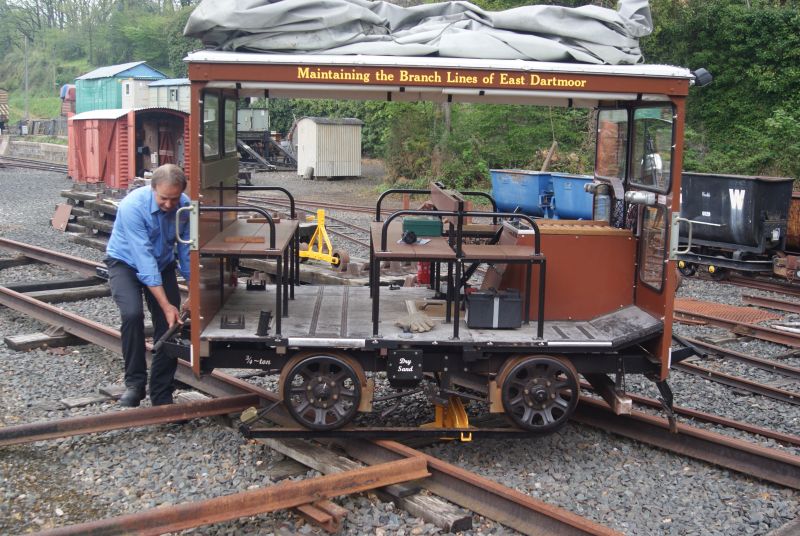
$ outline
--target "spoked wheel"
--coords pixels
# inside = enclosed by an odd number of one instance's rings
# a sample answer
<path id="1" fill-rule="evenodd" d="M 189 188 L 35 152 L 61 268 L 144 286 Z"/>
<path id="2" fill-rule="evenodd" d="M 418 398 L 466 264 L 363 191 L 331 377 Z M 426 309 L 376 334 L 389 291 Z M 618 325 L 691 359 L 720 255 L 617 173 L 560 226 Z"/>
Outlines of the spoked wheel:
<path id="1" fill-rule="evenodd" d="M 536 432 L 550 432 L 565 424 L 574 411 L 579 399 L 578 374 L 572 364 L 565 359 L 549 356 L 540 355 L 520 357 L 508 363 L 498 377 L 498 381 L 501 385 L 502 401 L 506 413 L 519 427 Z"/>
<path id="2" fill-rule="evenodd" d="M 336 355 L 314 355 L 305 357 L 293 364 L 289 363 L 281 376 L 281 388 L 284 404 L 291 415 L 299 424 L 312 430 L 334 430 L 346 424 L 357 414 L 361 397 L 361 384 L 358 373 L 348 361 Z"/>

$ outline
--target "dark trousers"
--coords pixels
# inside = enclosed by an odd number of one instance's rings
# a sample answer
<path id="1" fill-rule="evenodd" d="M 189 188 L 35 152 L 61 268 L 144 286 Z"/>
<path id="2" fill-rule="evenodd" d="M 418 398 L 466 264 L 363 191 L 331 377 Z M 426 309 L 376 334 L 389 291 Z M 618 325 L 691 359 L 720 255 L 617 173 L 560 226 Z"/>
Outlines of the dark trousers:
<path id="1" fill-rule="evenodd" d="M 121 328 L 122 349 L 125 367 L 125 383 L 127 388 L 137 389 L 144 392 L 147 381 L 147 367 L 145 355 L 145 342 L 143 296 L 151 315 L 154 327 L 153 341 L 157 341 L 168 329 L 168 324 L 161 308 L 147 286 L 141 283 L 132 267 L 117 259 L 107 258 L 105 261 L 107 265 L 112 296 L 120 310 L 122 323 Z M 153 404 L 162 404 L 171 402 L 172 398 L 174 376 L 177 366 L 177 359 L 167 356 L 162 350 L 153 355 L 150 378 L 150 399 Z M 180 298 L 175 269 L 175 263 L 171 263 L 161 274 L 163 287 L 169 302 L 180 308 Z"/>

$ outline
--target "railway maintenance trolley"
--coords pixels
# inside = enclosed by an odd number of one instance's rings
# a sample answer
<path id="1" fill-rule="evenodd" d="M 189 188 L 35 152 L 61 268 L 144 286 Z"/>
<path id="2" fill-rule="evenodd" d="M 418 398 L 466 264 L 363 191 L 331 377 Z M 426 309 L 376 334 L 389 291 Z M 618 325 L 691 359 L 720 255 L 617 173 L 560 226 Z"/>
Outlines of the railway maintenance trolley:
<path id="1" fill-rule="evenodd" d="M 595 387 L 618 413 L 629 411 L 630 401 L 623 392 L 626 374 L 642 374 L 656 382 L 668 403 L 672 400 L 666 382 L 671 361 L 671 326 L 676 277 L 671 255 L 676 239 L 686 99 L 696 75 L 684 68 L 650 65 L 621 66 L 429 57 L 348 56 L 197 51 L 187 57 L 191 89 L 191 174 L 189 183 L 191 234 L 191 342 L 170 346 L 200 374 L 217 367 L 263 369 L 280 372 L 279 391 L 289 413 L 306 429 L 327 431 L 346 426 L 358 412 L 371 411 L 377 371 L 402 395 L 422 383 L 445 423 L 466 424 L 458 393 L 485 401 L 491 413 L 505 413 L 519 428 L 546 433 L 566 423 L 579 401 L 580 374 Z M 272 97 L 511 104 L 596 108 L 597 145 L 594 179 L 596 221 L 549 220 L 496 211 L 490 196 L 484 194 L 484 213 L 470 208 L 469 200 L 481 201 L 476 192 L 460 192 L 432 183 L 424 210 L 390 212 L 385 198 L 404 191 L 388 192 L 378 201 L 371 231 L 370 285 L 362 287 L 298 285 L 296 213 L 277 221 L 267 212 L 237 202 L 236 112 L 238 98 Z M 391 260 L 431 263 L 431 284 L 409 288 L 381 287 L 378 265 Z M 241 257 L 270 259 L 277 264 L 276 281 L 256 290 L 237 285 L 231 271 Z M 433 221 L 433 231 L 415 241 L 403 240 L 404 226 L 416 219 Z M 427 332 L 407 328 L 421 311 L 436 324 Z M 486 270 L 481 283 L 469 290 L 468 278 L 478 266 Z"/>

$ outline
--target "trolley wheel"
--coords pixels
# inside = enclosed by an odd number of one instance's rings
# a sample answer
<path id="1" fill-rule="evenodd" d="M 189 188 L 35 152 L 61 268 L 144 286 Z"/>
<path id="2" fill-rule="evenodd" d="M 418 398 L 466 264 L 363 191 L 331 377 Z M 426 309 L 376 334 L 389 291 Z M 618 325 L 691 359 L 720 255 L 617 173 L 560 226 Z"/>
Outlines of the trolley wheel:
<path id="1" fill-rule="evenodd" d="M 299 251 L 305 251 L 309 250 L 310 246 L 309 244 L 304 242 L 300 242 L 299 247 Z M 300 263 L 304 263 L 308 262 L 309 258 L 307 257 L 303 257 L 299 256 Z"/>
<path id="2" fill-rule="evenodd" d="M 524 429 L 536 432 L 550 432 L 564 425 L 573 413 L 579 400 L 578 374 L 573 365 L 565 359 L 546 355 L 536 355 L 513 359 L 498 377 L 501 382 L 501 397 L 503 406 L 507 414 L 515 424 Z"/>
<path id="3" fill-rule="evenodd" d="M 693 276 L 697 272 L 697 267 L 695 264 L 683 261 L 678 261 L 678 269 L 682 275 L 689 277 Z"/>
<path id="4" fill-rule="evenodd" d="M 292 417 L 300 424 L 310 429 L 319 431 L 336 429 L 350 422 L 358 411 L 361 397 L 361 387 L 360 376 L 350 363 L 336 355 L 319 354 L 305 357 L 293 364 L 289 363 L 282 373 L 280 385 L 284 404 Z"/>
<path id="5" fill-rule="evenodd" d="M 332 255 L 335 259 L 339 259 L 337 264 L 332 263 L 334 268 L 342 271 L 346 271 L 350 260 L 349 254 L 345 251 L 339 250 L 334 250 Z"/>

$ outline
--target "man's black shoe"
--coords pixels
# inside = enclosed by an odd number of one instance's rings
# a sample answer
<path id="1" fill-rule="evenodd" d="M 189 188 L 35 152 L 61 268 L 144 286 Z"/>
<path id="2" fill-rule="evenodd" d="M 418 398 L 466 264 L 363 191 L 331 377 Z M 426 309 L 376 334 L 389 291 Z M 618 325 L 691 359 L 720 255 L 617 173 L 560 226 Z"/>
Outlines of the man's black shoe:
<path id="1" fill-rule="evenodd" d="M 138 407 L 145 396 L 145 391 L 140 389 L 134 388 L 127 388 L 126 390 L 120 398 L 118 404 L 123 407 Z"/>

